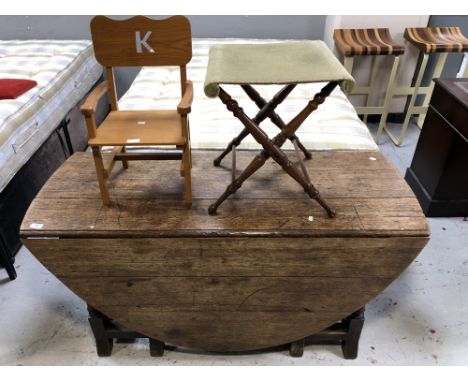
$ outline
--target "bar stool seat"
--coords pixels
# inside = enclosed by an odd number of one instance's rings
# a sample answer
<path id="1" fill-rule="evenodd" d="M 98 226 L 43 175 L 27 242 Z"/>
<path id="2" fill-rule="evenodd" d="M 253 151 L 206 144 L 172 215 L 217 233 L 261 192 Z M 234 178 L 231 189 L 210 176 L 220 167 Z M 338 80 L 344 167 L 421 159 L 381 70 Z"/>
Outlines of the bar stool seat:
<path id="1" fill-rule="evenodd" d="M 406 28 L 404 35 L 405 39 L 419 49 L 425 54 L 447 52 L 468 52 L 468 39 L 462 33 L 459 27 L 444 27 L 430 28 L 424 27 L 426 28 Z"/>
<path id="2" fill-rule="evenodd" d="M 388 28 L 374 28 L 372 29 L 336 29 L 334 32 L 334 39 L 337 47 L 343 56 L 349 57 L 353 56 L 382 55 L 402 55 L 404 52 L 404 45 L 397 44 L 393 41 Z"/>
<path id="3" fill-rule="evenodd" d="M 355 57 L 368 56 L 372 57 L 370 80 L 366 86 L 356 86 L 353 90 L 352 95 L 366 95 L 366 105 L 354 107 L 358 114 L 363 116 L 363 122 L 367 124 L 367 119 L 368 115 L 380 115 L 380 121 L 375 140 L 377 144 L 379 144 L 390 104 L 391 98 L 401 56 L 405 50 L 405 46 L 394 42 L 391 36 L 388 28 L 372 28 L 368 29 L 338 29 L 334 30 L 335 52 L 340 53 L 344 58 L 344 65 L 350 74 L 352 73 Z M 377 76 L 378 69 L 377 60 L 378 56 L 384 56 L 383 58 L 393 57 L 393 63 L 386 90 L 383 105 L 371 105 L 376 89 L 374 82 Z"/>

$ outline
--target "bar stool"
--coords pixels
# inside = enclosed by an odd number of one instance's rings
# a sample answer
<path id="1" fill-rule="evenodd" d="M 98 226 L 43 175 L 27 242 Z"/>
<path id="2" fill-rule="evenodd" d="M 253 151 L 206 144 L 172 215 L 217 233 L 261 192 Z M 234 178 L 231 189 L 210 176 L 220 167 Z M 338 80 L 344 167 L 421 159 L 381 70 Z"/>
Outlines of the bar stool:
<path id="1" fill-rule="evenodd" d="M 400 57 L 404 52 L 405 48 L 403 45 L 397 44 L 393 41 L 388 28 L 374 28 L 370 29 L 338 29 L 334 30 L 335 51 L 338 50 L 344 57 L 344 66 L 351 75 L 355 56 L 372 56 L 371 71 L 370 81 L 367 86 L 355 86 L 351 94 L 356 95 L 366 95 L 366 106 L 362 106 L 356 107 L 357 113 L 364 116 L 363 120 L 366 124 L 368 115 L 380 115 L 381 119 L 375 140 L 379 143 L 381 134 L 385 123 L 384 115 L 388 115 L 388 111 L 391 101 L 391 95 L 398 69 Z M 371 102 L 375 92 L 374 81 L 377 75 L 377 56 L 394 56 L 393 64 L 387 86 L 384 102 L 382 106 L 371 106 Z"/>
<path id="2" fill-rule="evenodd" d="M 412 115 L 418 115 L 418 127 L 422 127 L 434 86 L 433 80 L 430 85 L 423 87 L 421 83 L 425 73 L 428 60 L 431 54 L 438 54 L 438 57 L 435 68 L 432 74 L 432 79 L 440 77 L 446 61 L 448 54 L 452 52 L 468 52 L 468 40 L 462 33 L 459 27 L 422 27 L 420 28 L 406 28 L 404 34 L 405 44 L 410 44 L 419 50 L 422 55 L 422 59 L 419 65 L 414 86 L 408 87 L 396 88 L 392 89 L 391 97 L 396 96 L 407 95 L 411 95 L 400 134 L 397 139 L 384 125 L 384 130 L 392 141 L 399 146 L 402 144 Z M 423 96 L 423 101 L 421 106 L 415 106 L 416 99 L 419 95 Z M 465 70 L 464 76 L 467 76 L 468 70 Z"/>

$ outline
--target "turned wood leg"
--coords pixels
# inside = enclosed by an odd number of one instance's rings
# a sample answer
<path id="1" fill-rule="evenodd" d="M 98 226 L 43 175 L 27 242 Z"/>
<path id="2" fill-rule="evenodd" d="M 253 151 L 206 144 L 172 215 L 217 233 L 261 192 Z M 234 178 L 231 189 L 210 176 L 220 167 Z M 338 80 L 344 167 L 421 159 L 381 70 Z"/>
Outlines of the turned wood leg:
<path id="1" fill-rule="evenodd" d="M 88 320 L 94 335 L 96 343 L 97 353 L 100 357 L 106 356 L 110 356 L 112 352 L 113 344 L 113 339 L 107 337 L 106 332 L 106 323 L 109 319 L 104 315 L 100 312 L 88 305 L 89 316 Z"/>
<path id="2" fill-rule="evenodd" d="M 312 159 L 312 154 L 302 143 L 296 135 L 293 135 L 290 139 L 291 141 L 295 140 L 299 148 L 303 153 L 305 157 L 305 159 L 309 160 Z"/>
<path id="3" fill-rule="evenodd" d="M 230 153 L 234 145 L 235 147 L 239 146 L 241 142 L 245 137 L 249 135 L 249 131 L 248 130 L 244 128 L 239 135 L 230 142 L 226 148 L 213 162 L 213 163 L 215 167 L 219 167 L 222 160 L 226 155 Z"/>
<path id="4" fill-rule="evenodd" d="M 289 352 L 292 357 L 302 357 L 304 352 L 305 339 L 304 338 L 297 341 L 292 342 L 290 345 L 290 347 Z"/>
<path id="5" fill-rule="evenodd" d="M 164 342 L 159 341 L 155 339 L 149 338 L 150 348 L 150 355 L 153 357 L 162 357 L 164 353 L 164 350 L 165 346 Z"/>
<path id="6" fill-rule="evenodd" d="M 251 100 L 255 102 L 258 108 L 263 109 L 274 100 L 267 102 L 251 85 L 245 84 L 247 85 L 241 85 L 241 88 L 244 90 Z M 274 108 L 269 110 L 268 118 L 281 130 L 286 127 L 286 124 L 278 114 L 274 112 Z M 298 137 L 294 134 L 289 138 L 292 143 L 295 139 L 300 150 L 303 152 L 306 159 L 311 159 L 312 155 L 311 154 L 300 141 Z M 290 89 L 293 90 L 293 88 Z"/>
<path id="7" fill-rule="evenodd" d="M 302 186 L 304 190 L 309 196 L 317 201 L 326 211 L 329 217 L 334 217 L 335 213 L 322 198 L 317 190 L 311 183 L 307 181 L 289 160 L 286 155 L 280 148 L 286 140 L 293 136 L 295 132 L 312 112 L 318 108 L 338 84 L 337 82 L 330 82 L 318 93 L 314 97 L 298 115 L 272 140 L 259 127 L 256 123 L 245 114 L 243 110 L 238 104 L 224 89 L 219 88 L 219 98 L 226 106 L 229 111 L 243 123 L 255 140 L 263 146 L 264 150 L 258 155 L 254 159 L 238 178 L 230 184 L 216 202 L 211 205 L 208 210 L 209 214 L 215 214 L 220 204 L 230 195 L 234 193 L 241 187 L 242 183 L 261 167 L 269 157 L 272 157 L 283 169 L 286 172 Z"/>
<path id="8" fill-rule="evenodd" d="M 346 337 L 342 344 L 343 355 L 345 359 L 353 359 L 357 358 L 358 352 L 359 341 L 361 333 L 364 323 L 364 307 L 343 320 L 348 325 L 348 329 Z"/>
<path id="9" fill-rule="evenodd" d="M 294 165 L 288 158 L 280 149 L 275 146 L 272 146 L 275 152 L 271 154 L 272 158 L 281 166 L 286 173 L 287 173 L 303 187 L 305 193 L 309 195 L 309 197 L 317 201 L 321 206 L 327 213 L 329 217 L 333 217 L 336 215 L 335 211 L 331 209 L 323 199 L 318 191 L 312 183 L 308 182 Z"/>
<path id="10" fill-rule="evenodd" d="M 278 119 L 284 123 L 274 111 L 287 97 L 295 87 L 297 85 L 291 84 L 284 87 L 267 103 L 254 88 L 249 85 L 241 85 L 241 86 L 260 109 L 256 116 L 252 120 L 257 126 L 269 116 L 275 124 Z M 235 147 L 239 146 L 244 138 L 248 136 L 251 132 L 245 127 L 238 136 L 231 141 L 227 147 L 214 161 L 214 166 L 218 167 L 222 159 Z M 274 114 L 274 119 L 270 116 Z"/>
<path id="11" fill-rule="evenodd" d="M 242 185 L 245 180 L 246 180 L 262 166 L 268 158 L 268 155 L 263 151 L 256 156 L 242 173 L 230 184 L 229 184 L 224 192 L 216 201 L 216 202 L 209 206 L 208 212 L 211 216 L 216 213 L 217 209 L 229 196 L 237 191 Z"/>
<path id="12" fill-rule="evenodd" d="M 306 168 L 304 162 L 301 157 L 299 153 L 299 145 L 297 140 L 296 139 L 292 139 L 292 141 L 296 154 L 300 166 L 304 177 L 307 181 L 307 182 L 311 183 L 311 181 Z"/>

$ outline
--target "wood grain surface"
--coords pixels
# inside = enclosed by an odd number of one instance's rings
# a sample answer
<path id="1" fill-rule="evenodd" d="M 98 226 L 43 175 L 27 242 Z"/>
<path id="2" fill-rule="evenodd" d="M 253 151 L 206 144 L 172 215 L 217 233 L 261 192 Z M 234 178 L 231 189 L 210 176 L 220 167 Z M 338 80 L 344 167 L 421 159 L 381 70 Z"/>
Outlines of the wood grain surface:
<path id="1" fill-rule="evenodd" d="M 99 127 L 96 137 L 90 137 L 89 142 L 89 146 L 123 146 L 127 145 L 136 146 L 165 145 L 182 145 L 186 144 L 186 140 L 182 133 L 182 121 L 180 116 L 176 110 L 135 110 L 131 111 L 111 111 Z"/>
<path id="2" fill-rule="evenodd" d="M 332 220 L 275 164 L 269 163 L 251 178 L 215 217 L 208 215 L 207 208 L 230 180 L 229 160 L 225 160 L 224 167 L 213 167 L 212 162 L 218 152 L 197 151 L 193 153 L 193 208 L 182 208 L 183 181 L 173 175 L 177 162 L 134 162 L 132 171 L 115 172 L 111 178 L 113 205 L 103 207 L 95 180 L 91 154 L 77 153 L 59 169 L 40 192 L 27 213 L 21 231 L 24 243 L 38 259 L 68 287 L 95 308 L 131 329 L 168 343 L 213 351 L 236 351 L 258 349 L 295 341 L 326 328 L 366 304 L 394 280 L 413 260 L 427 243 L 429 234 L 426 221 L 414 196 L 402 178 L 380 153 L 372 152 L 354 152 L 314 153 L 313 159 L 304 163 L 317 186 L 338 212 Z M 244 167 L 256 153 L 237 151 L 237 164 Z"/>
<path id="3" fill-rule="evenodd" d="M 468 52 L 468 39 L 462 33 L 459 27 L 422 27 L 416 28 L 412 28 L 406 28 L 404 34 L 405 39 L 422 51 L 422 52 L 426 54 L 442 52 Z"/>
<path id="4" fill-rule="evenodd" d="M 175 16 L 160 20 L 156 20 L 143 16 L 137 16 L 124 20 L 116 20 L 103 16 L 95 16 L 91 22 L 91 31 L 95 55 L 98 62 L 106 67 L 131 66 L 184 66 L 191 60 L 192 54 L 191 28 L 189 20 L 183 16 Z M 139 42 L 137 42 L 137 32 L 139 36 Z"/>
<path id="5" fill-rule="evenodd" d="M 404 52 L 404 46 L 400 44 L 395 43 L 392 38 L 388 28 L 373 28 L 369 29 L 335 29 L 333 36 L 336 45 L 340 52 L 345 56 L 370 55 L 402 55 Z"/>

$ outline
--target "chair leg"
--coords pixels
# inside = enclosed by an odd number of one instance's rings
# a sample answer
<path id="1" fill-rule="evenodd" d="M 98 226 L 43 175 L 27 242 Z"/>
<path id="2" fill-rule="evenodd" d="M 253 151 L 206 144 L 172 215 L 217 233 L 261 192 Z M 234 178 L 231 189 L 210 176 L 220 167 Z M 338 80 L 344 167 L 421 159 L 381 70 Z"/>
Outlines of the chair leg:
<path id="1" fill-rule="evenodd" d="M 128 169 L 128 161 L 126 160 L 122 160 L 122 166 L 124 169 Z M 126 152 L 126 147 L 124 146 L 122 146 L 121 152 L 124 153 Z"/>
<path id="2" fill-rule="evenodd" d="M 99 185 L 101 193 L 102 199 L 104 205 L 110 205 L 110 198 L 107 183 L 106 176 L 106 172 L 104 168 L 103 157 L 102 159 L 101 149 L 98 147 L 93 147 L 92 149 L 96 170 Z"/>
<path id="3" fill-rule="evenodd" d="M 188 141 L 189 154 L 190 164 L 190 168 L 192 168 L 192 162 L 191 145 L 190 128 L 190 123 L 191 122 L 187 121 L 187 125 Z"/>
<path id="4" fill-rule="evenodd" d="M 179 172 L 180 170 L 180 175 L 181 177 L 185 177 L 185 163 L 183 159 L 181 162 Z"/>
<path id="5" fill-rule="evenodd" d="M 191 172 L 191 152 L 190 145 L 186 145 L 184 149 L 182 161 L 183 163 L 184 172 L 185 188 L 185 206 L 190 207 L 192 203 L 192 195 Z"/>

